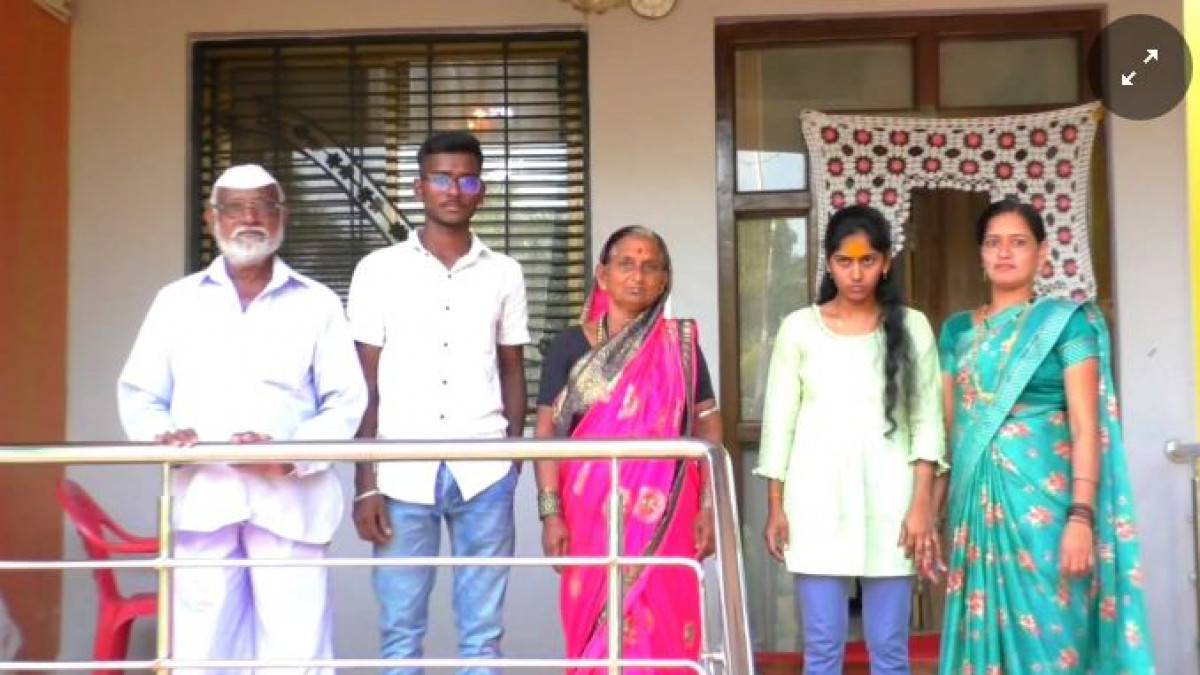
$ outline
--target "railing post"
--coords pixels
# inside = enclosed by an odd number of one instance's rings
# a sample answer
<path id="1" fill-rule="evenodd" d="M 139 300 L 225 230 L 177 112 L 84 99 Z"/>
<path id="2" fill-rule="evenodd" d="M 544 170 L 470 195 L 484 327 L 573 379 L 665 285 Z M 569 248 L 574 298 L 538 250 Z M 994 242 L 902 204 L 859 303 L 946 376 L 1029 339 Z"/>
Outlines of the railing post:
<path id="1" fill-rule="evenodd" d="M 1195 607 L 1195 617 L 1198 633 L 1193 644 L 1200 645 L 1200 443 L 1193 442 L 1187 443 L 1174 439 L 1170 439 L 1165 442 L 1164 449 L 1165 455 L 1171 462 L 1188 464 L 1192 469 L 1192 508 L 1191 519 L 1193 534 L 1193 562 L 1194 568 L 1191 578 Z"/>
<path id="2" fill-rule="evenodd" d="M 156 675 L 167 675 L 173 670 L 160 664 L 172 656 L 171 651 L 172 608 L 171 597 L 171 569 L 165 563 L 166 559 L 172 556 L 172 464 L 163 462 L 161 475 L 162 487 L 159 499 L 158 520 L 158 543 L 159 547 L 157 573 L 158 577 L 156 653 L 159 664 L 155 669 Z"/>
<path id="3" fill-rule="evenodd" d="M 1192 575 L 1193 597 L 1196 604 L 1195 616 L 1197 624 L 1197 629 L 1200 633 L 1200 459 L 1194 459 L 1191 463 L 1193 469 L 1192 482 L 1192 504 L 1193 508 L 1192 515 L 1194 571 Z M 1200 636 L 1198 636 L 1196 644 L 1200 644 Z"/>
<path id="4" fill-rule="evenodd" d="M 623 594 L 621 570 L 618 561 L 621 551 L 623 508 L 621 501 L 620 486 L 619 461 L 615 456 L 610 459 L 611 478 L 608 513 L 608 627 L 608 675 L 619 675 L 623 630 Z"/>
<path id="5" fill-rule="evenodd" d="M 730 456 L 721 447 L 709 444 L 707 452 L 710 486 L 713 494 L 718 575 L 717 585 L 722 615 L 723 643 L 720 651 L 725 655 L 724 671 L 730 675 L 750 675 L 754 674 L 746 600 L 744 593 L 745 584 L 741 548 L 741 536 L 734 493 L 734 480 Z"/>

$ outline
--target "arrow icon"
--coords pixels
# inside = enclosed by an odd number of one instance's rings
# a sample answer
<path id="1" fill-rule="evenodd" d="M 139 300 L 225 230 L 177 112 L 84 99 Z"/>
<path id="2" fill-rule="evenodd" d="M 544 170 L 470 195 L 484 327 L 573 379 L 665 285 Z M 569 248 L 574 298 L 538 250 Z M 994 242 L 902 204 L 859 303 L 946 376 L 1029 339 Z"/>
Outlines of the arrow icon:
<path id="1" fill-rule="evenodd" d="M 1159 53 L 1157 49 L 1147 49 L 1147 57 L 1143 61 L 1144 64 L 1152 61 L 1157 61 L 1159 58 Z"/>
<path id="2" fill-rule="evenodd" d="M 1133 80 L 1137 73 L 1136 71 L 1131 71 L 1131 73 L 1127 75 L 1122 75 L 1122 86 L 1130 86 L 1133 84 Z"/>

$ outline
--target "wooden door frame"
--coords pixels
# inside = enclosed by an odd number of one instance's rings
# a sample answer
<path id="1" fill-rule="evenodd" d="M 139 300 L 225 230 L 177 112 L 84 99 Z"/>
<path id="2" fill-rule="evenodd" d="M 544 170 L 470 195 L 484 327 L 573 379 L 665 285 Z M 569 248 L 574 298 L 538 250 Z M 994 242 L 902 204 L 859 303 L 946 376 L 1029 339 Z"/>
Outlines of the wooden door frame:
<path id="1" fill-rule="evenodd" d="M 744 494 L 741 445 L 759 441 L 761 422 L 741 420 L 741 397 L 736 228 L 737 218 L 800 216 L 811 211 L 811 194 L 807 191 L 736 192 L 736 54 L 739 49 L 781 47 L 818 43 L 908 40 L 914 45 L 914 100 L 917 113 L 965 116 L 1002 113 L 1009 114 L 1044 110 L 1045 106 L 1014 106 L 997 109 L 939 107 L 938 42 L 943 39 L 993 39 L 1066 36 L 1077 37 L 1080 46 L 1078 103 L 1096 99 L 1086 83 L 1087 50 L 1100 33 L 1104 17 L 1102 8 L 1064 11 L 1019 10 L 947 15 L 895 16 L 867 15 L 856 17 L 718 23 L 715 30 L 716 119 L 720 361 L 722 410 L 726 445 L 732 456 L 739 494 Z M 1107 201 L 1099 194 L 1093 209 L 1102 216 L 1107 210 Z M 1101 274 L 1098 267 L 1097 278 L 1107 285 L 1110 274 Z"/>

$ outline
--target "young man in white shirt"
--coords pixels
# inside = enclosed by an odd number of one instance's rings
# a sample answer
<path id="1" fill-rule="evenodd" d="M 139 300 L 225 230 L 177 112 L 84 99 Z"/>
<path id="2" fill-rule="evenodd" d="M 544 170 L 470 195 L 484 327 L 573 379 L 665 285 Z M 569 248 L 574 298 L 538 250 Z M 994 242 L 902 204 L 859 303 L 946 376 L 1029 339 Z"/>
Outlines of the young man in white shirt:
<path id="1" fill-rule="evenodd" d="M 354 436 L 367 402 L 367 391 L 340 300 L 329 288 L 292 270 L 275 254 L 283 238 L 287 210 L 282 189 L 270 174 L 257 165 L 239 165 L 226 170 L 215 183 L 204 218 L 222 254 L 207 268 L 164 287 L 155 298 L 118 382 L 120 417 L 130 439 L 178 446 L 181 458 L 199 441 L 254 443 L 275 440 L 345 440 Z M 344 512 L 344 495 L 329 462 L 290 463 L 180 465 L 174 472 L 175 555 L 180 558 L 227 559 L 322 558 Z M 333 656 L 327 569 L 317 566 L 289 567 L 183 567 L 173 573 L 173 657 L 187 660 L 321 659 Z M 286 673 L 332 673 L 332 669 L 286 669 Z M 262 667 L 257 672 L 281 672 Z"/>
<path id="2" fill-rule="evenodd" d="M 520 266 L 514 259 L 489 249 L 471 231 L 469 222 L 483 198 L 482 154 L 478 140 L 463 131 L 430 135 L 417 154 L 420 173 L 414 187 L 425 208 L 425 223 L 408 240 L 370 254 L 357 267 L 349 290 L 348 313 L 371 396 L 359 437 L 399 439 L 478 439 L 522 436 L 527 401 L 522 348 L 529 340 L 525 287 Z M 510 461 L 402 462 L 358 465 L 353 517 L 360 537 L 372 543 L 377 557 L 438 556 L 442 521 L 446 523 L 454 556 L 511 556 L 514 549 L 513 497 L 518 468 Z M 381 610 L 381 653 L 386 658 L 420 658 L 428 620 L 428 606 L 436 569 L 429 567 L 380 566 L 372 574 Z M 469 658 L 499 657 L 508 567 L 454 567 L 453 596 L 460 657 Z M 459 671 L 471 675 L 499 671 L 482 666 Z M 420 673 L 420 668 L 386 670 L 391 675 Z"/>

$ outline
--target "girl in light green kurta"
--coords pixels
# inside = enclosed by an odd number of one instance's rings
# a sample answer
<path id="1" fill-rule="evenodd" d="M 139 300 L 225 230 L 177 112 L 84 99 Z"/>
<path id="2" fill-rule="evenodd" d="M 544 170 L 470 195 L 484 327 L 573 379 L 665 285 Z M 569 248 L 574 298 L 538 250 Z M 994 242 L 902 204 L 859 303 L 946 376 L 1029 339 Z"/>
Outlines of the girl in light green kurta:
<path id="1" fill-rule="evenodd" d="M 930 325 L 922 313 L 903 306 L 890 275 L 891 227 L 877 210 L 853 205 L 836 213 L 828 225 L 824 245 L 827 263 L 818 305 L 796 311 L 784 320 L 775 342 L 766 391 L 758 475 L 770 479 L 766 536 L 768 551 L 795 574 L 797 596 L 804 622 L 806 675 L 841 674 L 847 625 L 849 584 L 855 577 L 862 579 L 864 626 L 874 675 L 908 674 L 908 628 L 914 560 L 929 572 L 939 558 L 932 505 L 933 475 L 944 462 L 944 434 L 937 346 Z"/>

